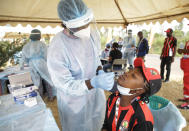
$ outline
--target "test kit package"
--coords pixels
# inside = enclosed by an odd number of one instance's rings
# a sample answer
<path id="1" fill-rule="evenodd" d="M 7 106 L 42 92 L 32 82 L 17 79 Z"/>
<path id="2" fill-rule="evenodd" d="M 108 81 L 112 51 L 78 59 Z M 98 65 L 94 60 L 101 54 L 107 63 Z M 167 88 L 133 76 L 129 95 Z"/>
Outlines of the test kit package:
<path id="1" fill-rule="evenodd" d="M 30 72 L 24 72 L 26 73 L 15 74 L 17 75 L 12 75 L 8 77 L 10 82 L 9 89 L 9 90 L 12 95 L 15 102 L 15 103 L 22 104 L 26 104 L 24 105 L 29 106 L 37 104 L 36 102 L 36 98 L 31 99 L 29 98 L 36 97 L 37 95 L 37 93 L 38 87 L 34 86 L 31 78 Z M 31 100 L 28 100 L 29 99 Z"/>

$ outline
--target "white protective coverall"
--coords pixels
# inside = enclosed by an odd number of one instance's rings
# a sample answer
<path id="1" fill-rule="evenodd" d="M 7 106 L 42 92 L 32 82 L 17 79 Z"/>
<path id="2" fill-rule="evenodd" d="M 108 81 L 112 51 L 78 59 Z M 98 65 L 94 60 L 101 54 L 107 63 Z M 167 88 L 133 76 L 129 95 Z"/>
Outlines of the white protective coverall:
<path id="1" fill-rule="evenodd" d="M 103 89 L 95 88 L 88 90 L 88 89 L 84 81 L 90 79 L 96 75 L 96 70 L 99 65 L 101 65 L 98 52 L 100 41 L 99 37 L 91 34 L 91 37 L 87 39 L 74 39 L 67 36 L 62 32 L 59 32 L 53 39 L 50 45 L 48 52 L 48 56 L 47 63 L 48 67 L 52 80 L 54 84 L 57 89 L 57 99 L 59 114 L 63 131 L 100 131 L 103 123 L 105 112 L 105 97 Z"/>
<path id="2" fill-rule="evenodd" d="M 22 67 L 24 66 L 24 62 L 26 62 L 32 69 L 31 76 L 33 81 L 36 86 L 40 87 L 41 78 L 42 78 L 51 85 L 51 88 L 53 88 L 53 84 L 49 73 L 48 71 L 47 64 L 47 46 L 42 42 L 38 40 L 36 41 L 31 41 L 29 42 L 23 47 L 22 52 L 22 58 L 21 63 L 20 63 Z M 52 89 L 53 94 L 51 95 L 55 96 L 56 94 L 56 93 L 55 89 Z"/>
<path id="3" fill-rule="evenodd" d="M 123 43 L 122 51 L 123 53 L 123 58 L 128 60 L 129 65 L 132 65 L 133 67 L 133 63 L 135 55 L 135 48 L 131 47 L 133 46 L 136 47 L 136 45 L 135 38 L 127 36 L 127 37 L 124 38 Z"/>

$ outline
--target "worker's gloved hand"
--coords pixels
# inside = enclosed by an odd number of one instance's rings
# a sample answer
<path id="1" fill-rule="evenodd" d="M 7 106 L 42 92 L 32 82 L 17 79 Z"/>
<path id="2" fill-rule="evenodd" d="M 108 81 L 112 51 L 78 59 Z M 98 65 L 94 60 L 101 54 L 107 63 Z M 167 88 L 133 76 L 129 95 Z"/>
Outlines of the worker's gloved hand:
<path id="1" fill-rule="evenodd" d="M 108 91 L 112 89 L 114 84 L 114 80 L 115 74 L 113 72 L 109 73 L 104 73 L 102 72 L 98 75 L 93 77 L 90 82 L 91 82 L 91 85 L 95 88 L 100 88 L 105 90 L 109 90 Z"/>
<path id="2" fill-rule="evenodd" d="M 98 70 L 98 75 L 105 73 L 103 70 Z"/>

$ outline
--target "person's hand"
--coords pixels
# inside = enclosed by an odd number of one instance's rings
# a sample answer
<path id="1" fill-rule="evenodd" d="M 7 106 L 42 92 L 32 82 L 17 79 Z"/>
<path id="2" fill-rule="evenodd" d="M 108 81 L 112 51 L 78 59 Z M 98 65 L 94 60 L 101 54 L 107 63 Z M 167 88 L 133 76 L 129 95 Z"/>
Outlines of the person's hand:
<path id="1" fill-rule="evenodd" d="M 183 52 L 183 49 L 179 49 L 176 51 L 180 54 L 184 53 Z"/>
<path id="2" fill-rule="evenodd" d="M 103 70 L 98 70 L 98 75 L 105 73 Z"/>
<path id="3" fill-rule="evenodd" d="M 102 66 L 98 66 L 96 70 L 96 72 L 99 72 L 99 70 L 102 70 Z"/>
<path id="4" fill-rule="evenodd" d="M 113 72 L 109 73 L 107 73 L 99 72 L 99 75 L 95 76 L 90 80 L 92 87 L 96 88 L 100 88 L 105 90 L 109 90 L 108 91 L 112 89 L 114 84 L 114 80 L 115 74 Z"/>
<path id="5" fill-rule="evenodd" d="M 174 57 L 172 57 L 171 62 L 174 62 Z"/>

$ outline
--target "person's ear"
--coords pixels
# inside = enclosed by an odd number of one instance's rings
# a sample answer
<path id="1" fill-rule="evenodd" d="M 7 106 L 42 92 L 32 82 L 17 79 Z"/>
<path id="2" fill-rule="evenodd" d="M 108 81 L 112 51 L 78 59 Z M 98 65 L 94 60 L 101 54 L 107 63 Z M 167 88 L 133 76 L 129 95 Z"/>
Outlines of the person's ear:
<path id="1" fill-rule="evenodd" d="M 145 89 L 141 88 L 142 89 L 136 90 L 136 93 L 140 95 L 144 93 L 145 93 Z"/>
<path id="2" fill-rule="evenodd" d="M 137 94 L 135 95 L 138 96 L 144 93 L 145 93 L 145 89 L 143 88 L 139 89 L 134 90 L 136 89 L 134 89 L 129 92 L 129 93 L 133 94 Z"/>

